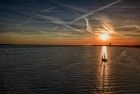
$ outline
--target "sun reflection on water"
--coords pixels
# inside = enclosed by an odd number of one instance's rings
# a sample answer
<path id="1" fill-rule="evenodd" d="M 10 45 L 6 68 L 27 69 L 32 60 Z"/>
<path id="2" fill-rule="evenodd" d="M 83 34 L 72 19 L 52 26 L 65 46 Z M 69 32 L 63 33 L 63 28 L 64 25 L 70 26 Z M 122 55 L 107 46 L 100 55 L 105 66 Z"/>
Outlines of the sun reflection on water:
<path id="1" fill-rule="evenodd" d="M 97 88 L 99 92 L 97 93 L 102 94 L 103 94 L 107 93 L 107 89 L 108 87 L 107 86 L 108 82 L 109 68 L 108 63 L 110 62 L 105 62 L 101 60 L 103 56 L 107 59 L 108 58 L 107 55 L 108 57 L 107 53 L 108 55 L 107 51 L 107 47 L 106 46 L 102 46 L 100 57 L 100 59 L 98 69 L 97 77 L 98 81 L 97 80 L 98 83 L 96 84 L 98 84 Z"/>
<path id="2" fill-rule="evenodd" d="M 102 46 L 102 50 L 101 54 L 102 58 L 104 56 L 107 60 L 107 47 L 106 46 Z"/>

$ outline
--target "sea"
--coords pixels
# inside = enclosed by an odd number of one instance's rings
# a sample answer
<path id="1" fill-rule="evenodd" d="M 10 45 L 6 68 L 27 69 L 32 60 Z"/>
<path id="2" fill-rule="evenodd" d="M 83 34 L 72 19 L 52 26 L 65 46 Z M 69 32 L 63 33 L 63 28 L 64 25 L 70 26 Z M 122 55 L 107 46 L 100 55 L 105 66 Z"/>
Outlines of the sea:
<path id="1" fill-rule="evenodd" d="M 0 94 L 140 94 L 140 48 L 131 47 L 107 46 L 15 46 L 5 45 L 0 47 Z"/>

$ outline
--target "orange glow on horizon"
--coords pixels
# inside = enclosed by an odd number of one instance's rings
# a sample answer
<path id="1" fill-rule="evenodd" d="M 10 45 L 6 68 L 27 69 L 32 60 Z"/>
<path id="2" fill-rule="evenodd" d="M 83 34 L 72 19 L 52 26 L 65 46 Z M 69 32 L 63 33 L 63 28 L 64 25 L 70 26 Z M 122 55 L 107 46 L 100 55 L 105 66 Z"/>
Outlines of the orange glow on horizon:
<path id="1" fill-rule="evenodd" d="M 98 36 L 99 35 L 91 37 L 74 38 L 67 38 L 47 37 L 47 35 L 43 34 L 44 35 L 40 34 L 24 34 L 8 33 L 1 33 L 0 36 L 0 44 L 28 44 L 45 45 L 108 45 L 110 43 L 113 45 L 140 45 L 140 38 L 127 38 L 113 37 L 109 35 L 109 39 L 108 39 L 105 41 L 101 40 L 100 35 Z"/>

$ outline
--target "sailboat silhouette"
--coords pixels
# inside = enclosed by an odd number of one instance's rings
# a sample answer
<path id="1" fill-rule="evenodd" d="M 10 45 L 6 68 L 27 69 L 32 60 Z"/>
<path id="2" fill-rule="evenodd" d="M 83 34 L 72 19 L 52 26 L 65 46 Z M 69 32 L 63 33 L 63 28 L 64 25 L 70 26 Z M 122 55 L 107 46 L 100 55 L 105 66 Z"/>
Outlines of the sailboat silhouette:
<path id="1" fill-rule="evenodd" d="M 102 57 L 102 62 L 107 62 L 108 61 L 106 57 L 105 58 L 105 53 Z"/>

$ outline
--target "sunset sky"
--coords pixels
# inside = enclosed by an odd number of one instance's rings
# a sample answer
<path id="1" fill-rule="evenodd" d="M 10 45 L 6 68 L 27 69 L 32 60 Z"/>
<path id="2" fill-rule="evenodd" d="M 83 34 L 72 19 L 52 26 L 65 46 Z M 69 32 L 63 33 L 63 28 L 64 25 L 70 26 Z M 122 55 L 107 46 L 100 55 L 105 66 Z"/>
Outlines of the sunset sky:
<path id="1" fill-rule="evenodd" d="M 113 44 L 124 45 L 140 45 L 140 0 L 0 0 L 0 44 L 37 44 L 60 45 L 94 45 L 107 44 L 111 42 Z M 101 40 L 100 35 L 102 34 L 108 34 L 109 38 L 105 41 Z"/>

